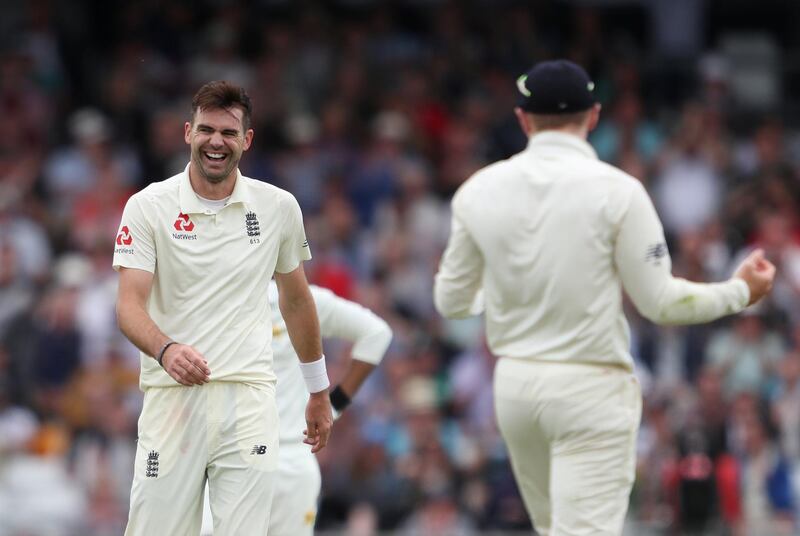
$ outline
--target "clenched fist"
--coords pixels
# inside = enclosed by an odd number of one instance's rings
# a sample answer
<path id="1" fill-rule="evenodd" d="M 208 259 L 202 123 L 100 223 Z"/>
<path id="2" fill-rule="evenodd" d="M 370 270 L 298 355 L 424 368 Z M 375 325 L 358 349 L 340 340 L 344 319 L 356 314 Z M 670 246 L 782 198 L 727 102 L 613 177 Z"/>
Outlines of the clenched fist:
<path id="1" fill-rule="evenodd" d="M 760 249 L 756 249 L 745 258 L 733 274 L 733 277 L 741 279 L 748 285 L 750 292 L 750 300 L 748 306 L 757 302 L 771 290 L 775 276 L 776 268 L 772 263 L 764 258 L 764 252 Z"/>

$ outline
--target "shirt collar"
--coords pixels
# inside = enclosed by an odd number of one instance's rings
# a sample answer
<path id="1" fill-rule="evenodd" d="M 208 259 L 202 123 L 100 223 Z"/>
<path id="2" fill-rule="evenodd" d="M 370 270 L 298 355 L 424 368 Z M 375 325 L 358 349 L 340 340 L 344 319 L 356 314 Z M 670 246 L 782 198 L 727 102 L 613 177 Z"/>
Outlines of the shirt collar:
<path id="1" fill-rule="evenodd" d="M 535 152 L 556 150 L 561 151 L 577 152 L 585 157 L 594 159 L 598 158 L 596 151 L 587 141 L 576 135 L 558 131 L 551 130 L 547 130 L 542 132 L 535 134 L 529 139 L 528 145 L 526 150 Z"/>
<path id="2" fill-rule="evenodd" d="M 179 191 L 180 212 L 187 214 L 206 212 L 206 208 L 202 203 L 193 189 L 190 182 L 189 171 L 190 164 L 188 164 L 181 176 Z M 237 175 L 233 190 L 227 204 L 242 203 L 246 205 L 250 204 L 251 198 L 248 187 L 239 169 L 237 168 Z"/>

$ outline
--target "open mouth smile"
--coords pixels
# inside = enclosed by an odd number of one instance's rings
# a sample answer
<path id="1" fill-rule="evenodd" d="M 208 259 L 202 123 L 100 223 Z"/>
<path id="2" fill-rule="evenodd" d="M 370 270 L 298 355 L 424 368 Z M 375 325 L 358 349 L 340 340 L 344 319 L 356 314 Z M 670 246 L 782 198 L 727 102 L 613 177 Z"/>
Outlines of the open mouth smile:
<path id="1" fill-rule="evenodd" d="M 228 155 L 224 153 L 214 152 L 203 152 L 203 154 L 207 160 L 217 163 L 222 162 L 226 159 Z"/>

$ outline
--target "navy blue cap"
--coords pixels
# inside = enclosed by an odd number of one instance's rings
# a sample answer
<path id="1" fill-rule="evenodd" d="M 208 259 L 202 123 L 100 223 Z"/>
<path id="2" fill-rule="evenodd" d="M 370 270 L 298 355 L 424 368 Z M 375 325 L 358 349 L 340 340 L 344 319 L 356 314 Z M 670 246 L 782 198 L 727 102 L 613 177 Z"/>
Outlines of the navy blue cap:
<path id="1" fill-rule="evenodd" d="M 521 96 L 519 107 L 530 113 L 539 114 L 563 114 L 574 113 L 586 110 L 592 107 L 596 101 L 593 94 L 594 84 L 584 69 L 578 65 L 567 60 L 555 60 L 538 63 L 526 73 L 517 79 L 517 86 Z"/>

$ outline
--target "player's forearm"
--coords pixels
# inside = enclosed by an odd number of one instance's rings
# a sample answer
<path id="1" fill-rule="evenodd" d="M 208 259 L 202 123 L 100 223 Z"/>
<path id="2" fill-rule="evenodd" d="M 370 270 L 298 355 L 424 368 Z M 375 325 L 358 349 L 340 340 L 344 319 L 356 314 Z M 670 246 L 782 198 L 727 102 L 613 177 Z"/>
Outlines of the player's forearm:
<path id="1" fill-rule="evenodd" d="M 375 368 L 375 365 L 356 359 L 352 359 L 344 376 L 338 384 L 347 396 L 351 398 L 355 396 L 362 384 Z"/>
<path id="2" fill-rule="evenodd" d="M 319 359 L 322 354 L 322 348 L 319 323 L 313 299 L 309 292 L 290 298 L 280 297 L 280 310 L 285 322 L 292 345 L 301 362 L 311 362 Z"/>
<path id="3" fill-rule="evenodd" d="M 434 305 L 439 314 L 447 318 L 464 318 L 482 313 L 484 306 L 483 294 L 481 287 L 482 263 L 475 260 L 465 261 L 459 261 L 455 259 L 455 254 L 451 256 L 448 252 L 453 251 L 448 248 L 442 260 L 440 268 L 434 279 Z"/>
<path id="4" fill-rule="evenodd" d="M 745 282 L 739 279 L 734 279 L 720 283 L 695 283 L 680 278 L 670 277 L 663 285 L 662 290 L 656 298 L 651 300 L 639 300 L 637 307 L 644 316 L 657 324 L 672 325 L 702 323 L 712 321 L 726 315 L 737 313 L 745 308 L 749 299 L 749 291 Z"/>
<path id="5" fill-rule="evenodd" d="M 662 227 L 651 201 L 642 187 L 637 187 L 632 192 L 627 211 L 620 225 L 615 247 L 615 263 L 623 285 L 639 312 L 645 317 L 658 324 L 691 324 L 712 321 L 722 316 L 739 312 L 748 304 L 749 290 L 745 282 L 738 279 L 720 283 L 696 283 L 672 276 L 671 262 Z"/>
<path id="6" fill-rule="evenodd" d="M 434 304 L 437 312 L 444 317 L 458 319 L 480 314 L 483 310 L 482 295 L 479 288 L 471 288 L 448 278 L 440 272 L 436 277 L 434 283 Z"/>
<path id="7" fill-rule="evenodd" d="M 138 348 L 146 354 L 155 357 L 169 338 L 157 326 L 144 307 L 139 303 L 123 300 L 119 300 L 116 308 L 118 325 L 122 333 Z"/>
<path id="8" fill-rule="evenodd" d="M 434 304 L 437 311 L 443 316 L 449 318 L 463 318 L 481 313 L 483 308 L 481 291 L 483 270 L 483 257 L 481 252 L 465 227 L 460 222 L 454 215 L 451 225 L 451 235 L 441 260 L 439 270 L 435 277 L 434 284 Z"/>

